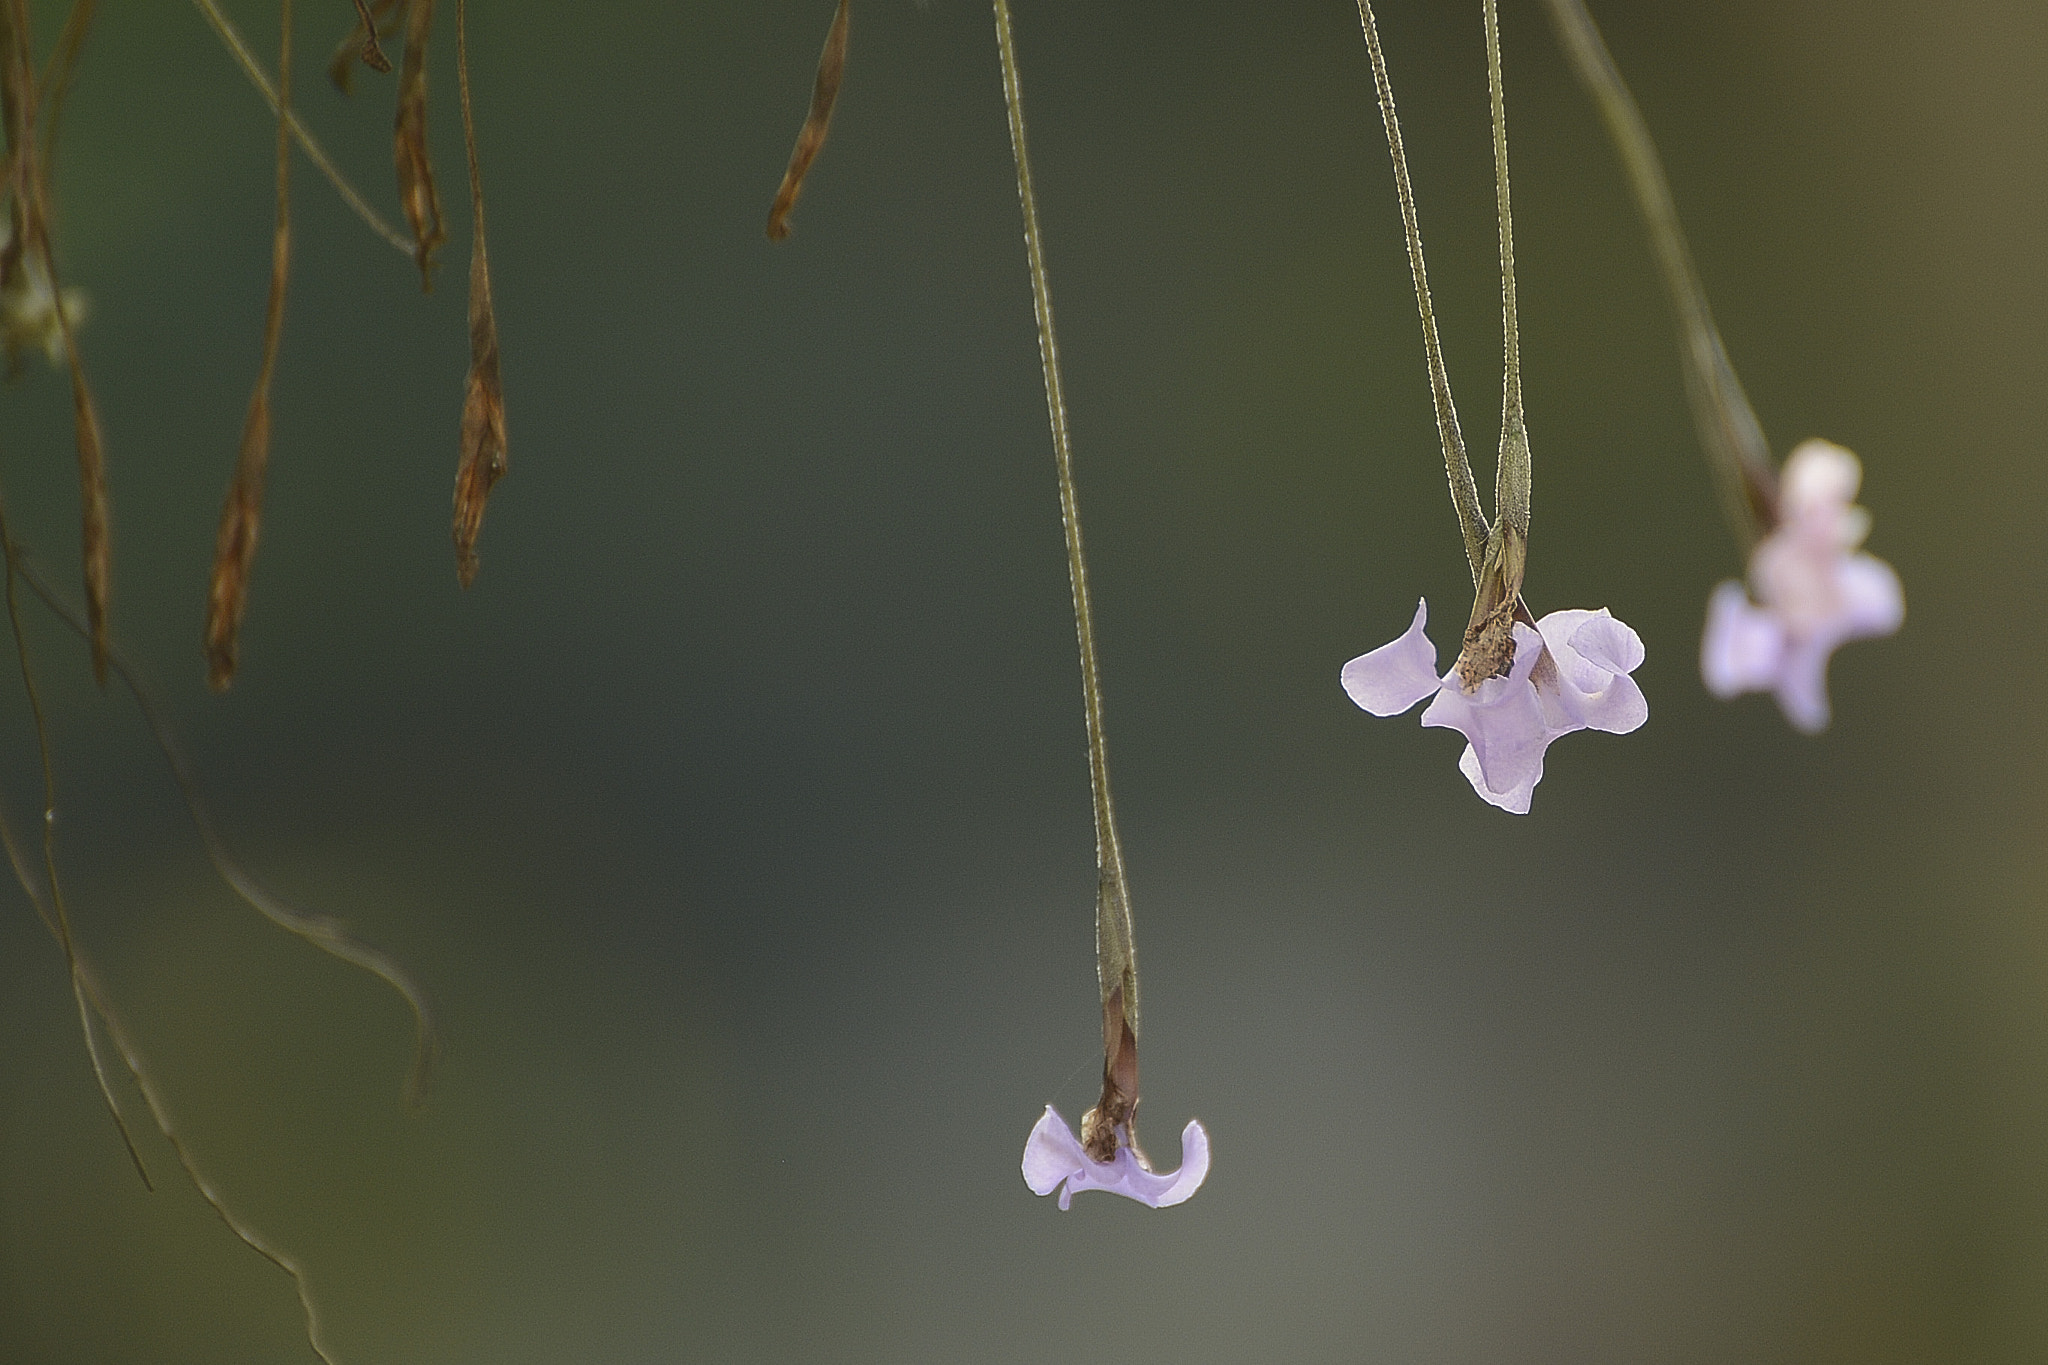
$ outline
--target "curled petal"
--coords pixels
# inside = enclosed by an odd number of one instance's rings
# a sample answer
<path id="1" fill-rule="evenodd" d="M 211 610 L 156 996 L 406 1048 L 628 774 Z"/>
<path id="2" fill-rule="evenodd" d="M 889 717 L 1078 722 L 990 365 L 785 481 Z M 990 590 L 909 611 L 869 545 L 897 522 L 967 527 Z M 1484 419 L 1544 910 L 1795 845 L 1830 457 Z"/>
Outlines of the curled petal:
<path id="1" fill-rule="evenodd" d="M 1042 1196 L 1060 1189 L 1059 1208 L 1068 1209 L 1074 1193 L 1092 1188 L 1119 1194 L 1156 1208 L 1182 1203 L 1193 1195 L 1206 1178 L 1210 1160 L 1208 1136 L 1199 1121 L 1190 1120 L 1182 1132 L 1182 1166 L 1175 1172 L 1155 1173 L 1146 1168 L 1129 1145 L 1119 1145 L 1111 1162 L 1101 1164 L 1089 1156 L 1059 1113 L 1050 1104 L 1028 1137 L 1022 1163 L 1023 1178 L 1034 1193 Z"/>
<path id="2" fill-rule="evenodd" d="M 1788 458 L 1781 475 L 1780 490 L 1781 519 L 1791 520 L 1818 514 L 1832 515 L 1847 509 L 1854 499 L 1862 478 L 1859 459 L 1849 450 L 1824 440 L 1811 439 L 1798 446 Z"/>
<path id="3" fill-rule="evenodd" d="M 1427 609 L 1426 600 L 1419 600 L 1418 609 L 1408 630 L 1395 640 L 1347 662 L 1340 676 L 1345 691 L 1358 706 L 1376 716 L 1391 716 L 1405 711 L 1443 685 L 1436 669 L 1436 649 L 1424 632 Z"/>
<path id="4" fill-rule="evenodd" d="M 1629 673 L 1643 661 L 1644 651 L 1639 635 L 1604 609 L 1596 612 L 1574 611 L 1551 613 L 1538 624 L 1560 674 L 1555 707 L 1567 721 L 1562 730 L 1586 728 L 1617 734 L 1630 733 L 1647 721 L 1647 702 Z"/>

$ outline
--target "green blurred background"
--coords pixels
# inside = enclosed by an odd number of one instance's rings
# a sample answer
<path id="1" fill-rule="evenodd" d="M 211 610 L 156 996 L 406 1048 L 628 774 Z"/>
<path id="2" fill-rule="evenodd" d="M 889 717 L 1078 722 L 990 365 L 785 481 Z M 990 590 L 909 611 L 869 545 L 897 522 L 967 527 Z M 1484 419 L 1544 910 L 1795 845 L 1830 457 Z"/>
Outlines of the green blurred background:
<path id="1" fill-rule="evenodd" d="M 1907 585 L 1904 633 L 1836 657 L 1833 730 L 1801 739 L 1765 699 L 1711 703 L 1694 662 L 1707 591 L 1738 569 L 1684 410 L 1668 314 L 1614 160 L 1535 3 L 1503 6 L 1536 504 L 1531 605 L 1610 607 L 1645 637 L 1646 729 L 1560 743 L 1527 819 L 1482 806 L 1456 771 L 1454 737 L 1357 712 L 1336 685 L 1342 661 L 1399 633 L 1420 593 L 1453 622 L 1469 593 L 1440 471 L 1386 155 L 1351 5 L 1019 3 L 1019 39 L 1077 442 L 1117 781 L 1146 973 L 1147 1135 L 1160 1160 L 1191 1113 L 1214 1134 L 1209 1185 L 1171 1213 L 1091 1196 L 1063 1215 L 1021 1185 L 1016 1163 L 1040 1105 L 1079 1113 L 1098 1065 L 1089 812 L 1072 624 L 989 10 L 967 0 L 862 0 L 844 100 L 786 245 L 760 231 L 806 100 L 831 3 L 477 4 L 471 34 L 512 440 L 472 592 L 456 589 L 447 525 L 466 340 L 452 5 L 438 16 L 432 135 L 456 234 L 432 297 L 302 163 L 267 521 L 235 691 L 207 695 L 198 645 L 212 530 L 256 364 L 269 236 L 272 124 L 193 9 L 106 0 L 69 110 L 56 180 L 62 262 L 94 299 L 83 345 L 103 405 L 117 521 L 117 632 L 159 685 L 235 847 L 261 879 L 392 950 L 432 987 L 449 1037 L 440 1088 L 418 1116 L 399 1104 L 407 1021 L 388 991 L 256 919 L 214 881 L 142 729 L 45 618 L 33 639 L 55 715 L 63 857 L 77 916 L 202 1159 L 239 1211 L 304 1262 L 343 1363 L 814 1361 L 2027 1362 L 2048 1358 L 2048 895 L 2042 887 L 2048 12 L 2030 0 L 1595 4 L 1660 142 L 1727 340 L 1778 450 L 1822 434 L 1861 453 L 1878 552 Z M 225 1234 L 147 1134 L 144 1193 L 93 1090 L 57 951 L 20 898 L 0 919 L 0 1361 L 227 1365 L 308 1358 L 289 1282 Z M 1403 111 L 1453 379 L 1475 450 L 1494 442 L 1499 322 L 1479 5 L 1387 0 L 1380 21 Z M 77 514 L 64 387 L 40 365 L 7 389 L 0 466 L 19 533 L 70 581 Z M 316 70 L 351 10 L 300 4 L 305 117 L 380 203 L 390 203 L 388 77 L 342 101 Z M 10 692 L 0 779 L 16 820 L 37 800 L 27 713 Z M 275 16 L 230 6 L 274 61 Z"/>

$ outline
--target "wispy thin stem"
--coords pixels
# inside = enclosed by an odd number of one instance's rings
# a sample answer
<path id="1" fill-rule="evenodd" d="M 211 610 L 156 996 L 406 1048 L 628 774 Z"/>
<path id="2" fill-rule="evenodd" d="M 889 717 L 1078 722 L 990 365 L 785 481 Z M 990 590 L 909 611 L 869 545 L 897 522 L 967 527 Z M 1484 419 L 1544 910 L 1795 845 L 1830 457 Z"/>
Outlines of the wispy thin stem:
<path id="1" fill-rule="evenodd" d="M 1136 1044 L 1139 1025 L 1138 976 L 1126 874 L 1114 817 L 1104 738 L 1103 705 L 1080 521 L 1072 469 L 1071 437 L 1058 355 L 1048 277 L 1029 160 L 1015 42 L 1007 0 L 993 0 L 1010 134 L 1016 166 L 1046 399 L 1055 458 L 1082 675 L 1098 864 L 1097 938 L 1099 983 L 1104 1010 L 1105 1082 L 1102 1129 L 1113 1148 L 1115 1126 L 1128 1126 L 1138 1098 Z"/>
<path id="2" fill-rule="evenodd" d="M 1451 497 L 1476 587 L 1485 561 L 1489 527 L 1481 506 L 1460 430 L 1436 328 L 1416 208 L 1391 87 L 1370 0 L 1359 0 L 1359 15 L 1373 71 L 1391 156 L 1420 318 L 1437 421 Z"/>
<path id="3" fill-rule="evenodd" d="M 4 501 L 0 501 L 0 549 L 5 559 L 5 603 L 35 735 L 42 782 L 43 808 L 41 854 L 49 892 L 48 908 L 38 901 L 38 909 L 62 949 L 88 1055 L 99 1091 L 128 1155 L 146 1188 L 155 1188 L 113 1093 L 100 1052 L 88 1004 L 90 984 L 72 928 L 56 865 L 56 788 L 48 725 L 31 662 L 16 589 L 20 553 L 6 518 Z M 18 873 L 24 868 L 9 836 L 9 854 L 16 859 Z"/>
<path id="4" fill-rule="evenodd" d="M 1484 0 L 1496 181 L 1497 209 L 1502 284 L 1504 365 L 1502 426 L 1496 489 L 1495 515 L 1526 537 L 1529 528 L 1532 460 L 1523 411 L 1506 124 L 1496 0 Z"/>
<path id="5" fill-rule="evenodd" d="M 61 912 L 53 912 L 51 888 L 39 884 L 11 824 L 0 811 L 0 839 L 15 876 L 50 932 L 64 945 L 82 994 L 106 1029 L 161 1136 L 171 1148 L 188 1182 L 230 1233 L 292 1279 L 302 1311 L 308 1345 L 320 1361 L 335 1365 L 323 1341 L 318 1311 L 304 1273 L 294 1259 L 277 1248 L 229 1208 L 220 1192 L 204 1174 L 181 1133 L 139 1050 L 113 1006 L 110 995 L 87 961 L 72 951 L 64 935 Z"/>
<path id="6" fill-rule="evenodd" d="M 267 891 L 233 856 L 200 791 L 197 781 L 151 693 L 119 648 L 108 648 L 107 667 L 129 692 L 164 759 L 214 870 L 238 897 L 273 923 L 335 957 L 375 975 L 405 1000 L 413 1018 L 415 1047 L 404 1090 L 408 1104 L 419 1104 L 430 1084 L 441 1046 L 434 1013 L 424 989 L 392 957 L 354 937 L 338 919 L 300 910 Z M 82 636 L 88 636 L 88 625 L 34 564 L 17 551 L 14 572 L 62 623 Z"/>
<path id="7" fill-rule="evenodd" d="M 1546 0 L 1566 55 L 1595 103 L 1620 156 L 1677 318 L 1687 393 L 1701 442 L 1714 472 L 1731 529 L 1745 553 L 1769 525 L 1776 494 L 1776 474 L 1759 421 L 1730 362 L 1707 301 L 1656 148 L 1640 112 L 1583 0 Z"/>
<path id="8" fill-rule="evenodd" d="M 288 114 L 290 130 L 313 164 L 332 185 L 347 205 L 378 235 L 409 259 L 415 258 L 415 243 L 385 220 L 357 191 L 295 114 Z M 281 110 L 276 89 L 230 19 L 213 0 L 193 0 L 249 79 L 277 114 Z"/>

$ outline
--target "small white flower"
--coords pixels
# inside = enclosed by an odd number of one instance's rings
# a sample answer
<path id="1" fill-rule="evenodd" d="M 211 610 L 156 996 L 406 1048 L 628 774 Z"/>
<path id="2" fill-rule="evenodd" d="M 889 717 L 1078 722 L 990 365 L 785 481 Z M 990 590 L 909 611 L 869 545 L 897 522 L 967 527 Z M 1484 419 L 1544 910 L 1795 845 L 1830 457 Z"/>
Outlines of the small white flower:
<path id="1" fill-rule="evenodd" d="M 1345 692 L 1363 709 L 1377 716 L 1392 716 L 1435 694 L 1421 719 L 1422 725 L 1457 729 L 1469 740 L 1459 766 L 1481 798 L 1511 813 L 1528 813 L 1534 786 L 1541 780 L 1544 752 L 1555 739 L 1582 728 L 1629 734 L 1647 720 L 1647 703 L 1630 674 L 1643 660 L 1644 650 L 1638 634 L 1605 611 L 1566 610 L 1550 613 L 1533 627 L 1514 623 L 1515 657 L 1508 675 L 1485 679 L 1468 694 L 1456 668 L 1440 676 L 1436 673 L 1436 649 L 1424 632 L 1428 607 L 1421 600 L 1410 628 L 1399 639 L 1348 662 L 1341 673 Z"/>
<path id="2" fill-rule="evenodd" d="M 0 292 L 0 342 L 4 347 L 11 368 L 23 351 L 40 349 L 54 367 L 65 363 L 62 329 L 58 315 L 58 296 L 40 259 L 29 251 L 19 257 L 13 279 Z M 75 330 L 84 322 L 87 306 L 85 292 L 72 286 L 61 290 L 64 320 Z M 11 240 L 11 233 L 0 232 L 0 250 Z"/>
<path id="3" fill-rule="evenodd" d="M 1121 1195 L 1156 1208 L 1175 1205 L 1189 1199 L 1204 1182 L 1210 1163 L 1208 1134 L 1198 1120 L 1190 1120 L 1181 1134 L 1182 1165 L 1176 1172 L 1154 1173 L 1130 1144 L 1125 1130 L 1118 1129 L 1119 1142 L 1110 1163 L 1093 1160 L 1058 1112 L 1050 1104 L 1029 1135 L 1022 1159 L 1022 1177 L 1034 1193 L 1042 1196 L 1059 1189 L 1059 1208 L 1068 1210 L 1073 1193 L 1094 1188 Z"/>
<path id="4" fill-rule="evenodd" d="M 1791 724 L 1810 734 L 1824 729 L 1830 720 L 1825 671 L 1832 651 L 1848 640 L 1892 634 L 1903 623 L 1903 592 L 1896 573 L 1883 561 L 1857 550 L 1870 529 L 1868 513 L 1852 503 L 1861 479 L 1860 463 L 1850 451 L 1825 441 L 1811 439 L 1791 453 L 1782 475 L 1777 526 L 1755 547 L 1749 566 L 1750 594 L 1734 580 L 1719 584 L 1712 597 L 1702 644 L 1702 674 L 1709 692 L 1724 700 L 1749 691 L 1772 691 Z"/>

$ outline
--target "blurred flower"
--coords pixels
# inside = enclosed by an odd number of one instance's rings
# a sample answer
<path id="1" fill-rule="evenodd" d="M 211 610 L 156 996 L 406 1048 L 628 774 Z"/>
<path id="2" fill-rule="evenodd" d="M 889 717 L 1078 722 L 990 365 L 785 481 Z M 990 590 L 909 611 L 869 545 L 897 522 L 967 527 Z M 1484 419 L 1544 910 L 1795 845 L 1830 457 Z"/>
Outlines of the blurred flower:
<path id="1" fill-rule="evenodd" d="M 15 368 L 23 351 L 41 350 L 53 366 L 63 365 L 65 358 L 62 330 L 58 314 L 58 299 L 42 261 L 31 252 L 21 253 L 12 276 L 0 290 L 0 345 L 4 345 L 9 368 Z M 85 292 L 72 286 L 62 290 L 64 316 L 74 330 L 84 321 L 87 306 Z M 0 251 L 4 251 L 12 233 L 0 233 Z"/>
<path id="2" fill-rule="evenodd" d="M 1090 1156 L 1064 1120 L 1050 1104 L 1028 1137 L 1022 1161 L 1023 1178 L 1034 1193 L 1043 1196 L 1060 1187 L 1059 1208 L 1068 1209 L 1073 1193 L 1094 1188 L 1122 1195 L 1155 1208 L 1175 1205 L 1189 1199 L 1203 1183 L 1209 1167 L 1208 1135 L 1198 1120 L 1190 1120 L 1181 1135 L 1182 1165 L 1176 1172 L 1154 1173 L 1139 1152 L 1129 1144 L 1127 1130 L 1118 1128 L 1120 1141 L 1110 1162 L 1102 1163 Z"/>
<path id="3" fill-rule="evenodd" d="M 1348 662 L 1342 672 L 1342 684 L 1354 703 L 1376 716 L 1392 716 L 1435 694 L 1420 723 L 1459 730 L 1469 740 L 1459 766 L 1481 798 L 1511 813 L 1527 813 L 1548 744 L 1565 734 L 1587 728 L 1619 734 L 1631 732 L 1647 720 L 1647 703 L 1630 674 L 1645 657 L 1639 636 L 1605 611 L 1568 610 L 1550 613 L 1532 626 L 1514 622 L 1515 654 L 1507 675 L 1484 679 L 1468 692 L 1456 668 L 1440 676 L 1436 673 L 1436 649 L 1424 632 L 1427 604 L 1421 600 L 1410 628 L 1399 639 Z"/>
<path id="4" fill-rule="evenodd" d="M 1712 595 L 1702 646 L 1702 674 L 1709 692 L 1724 700 L 1749 691 L 1772 691 L 1791 724 L 1808 734 L 1823 730 L 1830 720 L 1825 673 L 1831 652 L 1851 639 L 1893 634 L 1902 623 L 1904 609 L 1901 582 L 1888 564 L 1857 549 L 1869 531 L 1869 514 L 1852 502 L 1860 482 L 1861 466 L 1851 451 L 1813 439 L 1795 449 L 1782 472 L 1775 528 L 1756 546 L 1748 566 L 1751 597 L 1737 581 L 1723 582 Z"/>

